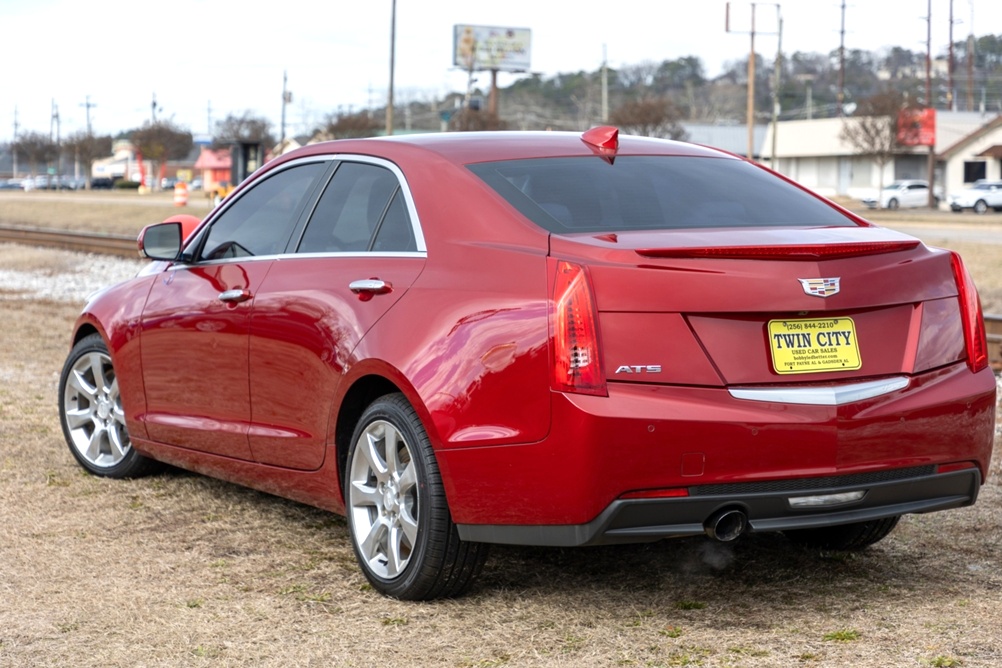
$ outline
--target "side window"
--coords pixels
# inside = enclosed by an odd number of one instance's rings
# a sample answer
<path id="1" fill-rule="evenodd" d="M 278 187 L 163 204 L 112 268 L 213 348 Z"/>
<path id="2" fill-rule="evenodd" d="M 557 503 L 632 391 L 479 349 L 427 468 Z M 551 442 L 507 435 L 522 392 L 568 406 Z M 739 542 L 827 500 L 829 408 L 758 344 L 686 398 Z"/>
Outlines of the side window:
<path id="1" fill-rule="evenodd" d="M 402 192 L 398 188 L 378 228 L 372 247 L 372 251 L 383 252 L 397 252 L 416 251 L 417 247 L 410 218 L 407 211 Z"/>
<path id="2" fill-rule="evenodd" d="M 300 253 L 359 252 L 373 250 L 416 250 L 409 219 L 396 176 L 389 169 L 366 163 L 343 162 L 338 168 L 319 201 L 305 230 L 298 249 Z"/>
<path id="3" fill-rule="evenodd" d="M 205 260 L 277 254 L 284 251 L 306 198 L 310 193 L 316 181 L 330 163 L 314 162 L 285 169 L 255 184 L 244 193 L 212 224 L 202 249 L 201 259 Z"/>

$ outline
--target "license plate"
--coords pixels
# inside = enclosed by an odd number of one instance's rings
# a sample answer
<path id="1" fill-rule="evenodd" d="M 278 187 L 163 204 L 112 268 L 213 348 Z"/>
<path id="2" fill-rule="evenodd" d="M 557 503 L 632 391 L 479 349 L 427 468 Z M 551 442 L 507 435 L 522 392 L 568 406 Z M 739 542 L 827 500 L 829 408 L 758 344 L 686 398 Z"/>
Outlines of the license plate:
<path id="1" fill-rule="evenodd" d="M 849 318 L 830 318 L 826 319 L 773 320 L 768 323 L 769 340 L 774 370 L 780 374 L 795 374 L 857 370 L 861 368 L 861 359 L 853 320 Z"/>

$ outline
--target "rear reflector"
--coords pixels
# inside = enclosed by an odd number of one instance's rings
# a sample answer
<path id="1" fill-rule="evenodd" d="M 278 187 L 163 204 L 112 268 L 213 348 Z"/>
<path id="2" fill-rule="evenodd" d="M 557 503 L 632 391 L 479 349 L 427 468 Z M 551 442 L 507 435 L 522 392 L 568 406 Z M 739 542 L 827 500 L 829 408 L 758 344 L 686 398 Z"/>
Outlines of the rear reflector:
<path id="1" fill-rule="evenodd" d="M 619 499 L 646 499 L 669 498 L 680 498 L 689 496 L 687 488 L 669 488 L 667 489 L 660 489 L 636 491 L 623 494 Z"/>
<path id="2" fill-rule="evenodd" d="M 768 246 L 695 247 L 691 248 L 672 248 L 638 249 L 637 254 L 648 257 L 669 258 L 710 258 L 733 259 L 778 260 L 798 260 L 842 258 L 881 254 L 913 249 L 921 243 L 917 241 L 875 242 Z"/>
<path id="3" fill-rule="evenodd" d="M 975 464 L 971 462 L 957 462 L 955 463 L 939 465 L 937 468 L 937 473 L 940 474 L 948 473 L 956 471 L 965 470 L 976 468 Z"/>
<path id="4" fill-rule="evenodd" d="M 551 309 L 551 323 L 553 366 L 552 388 L 558 391 L 607 396 L 607 389 L 601 361 L 598 337 L 597 315 L 590 285 L 584 269 L 579 265 L 564 261 L 557 262 Z"/>
<path id="5" fill-rule="evenodd" d="M 957 283 L 967 356 L 967 363 L 972 372 L 978 372 L 988 366 L 987 339 L 981 304 L 973 279 L 964 265 L 960 255 L 951 251 L 952 266 L 955 279 Z"/>

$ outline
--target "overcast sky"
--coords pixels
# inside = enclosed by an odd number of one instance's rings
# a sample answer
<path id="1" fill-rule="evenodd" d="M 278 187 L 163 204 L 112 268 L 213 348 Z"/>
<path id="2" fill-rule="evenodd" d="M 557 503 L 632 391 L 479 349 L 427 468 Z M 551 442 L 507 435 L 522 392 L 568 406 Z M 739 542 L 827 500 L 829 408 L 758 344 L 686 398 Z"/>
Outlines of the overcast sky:
<path id="1" fill-rule="evenodd" d="M 5 64 L 0 73 L 0 142 L 14 136 L 15 112 L 20 131 L 49 132 L 53 101 L 57 105 L 63 137 L 86 127 L 88 98 L 93 132 L 107 135 L 138 127 L 151 118 L 154 95 L 158 118 L 167 118 L 199 135 L 210 131 L 209 123 L 246 110 L 270 119 L 278 136 L 284 71 L 294 100 L 286 109 L 288 135 L 306 130 L 331 112 L 385 104 L 389 80 L 391 0 L 280 0 L 266 4 L 225 0 L 172 0 L 163 3 L 119 0 L 0 0 L 0 46 Z M 731 2 L 731 34 L 725 32 L 725 0 L 396 0 L 395 101 L 428 100 L 466 88 L 466 74 L 452 66 L 453 25 L 466 24 L 531 29 L 531 69 L 543 75 L 599 69 L 604 53 L 611 68 L 692 56 L 700 57 L 709 76 L 717 75 L 730 63 L 748 56 L 750 2 Z M 925 52 L 929 0 L 846 0 L 845 48 L 877 51 L 890 45 Z M 828 52 L 838 48 L 842 0 L 782 0 L 783 52 Z M 954 0 L 954 40 L 974 35 L 1002 34 L 1002 0 Z M 776 50 L 776 3 L 756 3 L 756 51 L 771 58 Z M 948 46 L 950 0 L 931 0 L 933 55 Z M 499 84 L 509 85 L 516 75 L 501 74 Z"/>

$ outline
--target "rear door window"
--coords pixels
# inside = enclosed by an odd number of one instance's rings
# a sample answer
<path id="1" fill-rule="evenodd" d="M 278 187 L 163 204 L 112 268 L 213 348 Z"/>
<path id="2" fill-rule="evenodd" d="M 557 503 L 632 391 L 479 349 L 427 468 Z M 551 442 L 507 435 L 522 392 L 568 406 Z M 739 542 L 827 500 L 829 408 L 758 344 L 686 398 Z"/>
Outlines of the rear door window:
<path id="1" fill-rule="evenodd" d="M 367 163 L 346 161 L 341 163 L 320 198 L 311 216 L 298 247 L 298 253 L 406 252 L 417 250 L 410 217 L 407 211 L 399 181 L 393 172 L 384 167 Z"/>

